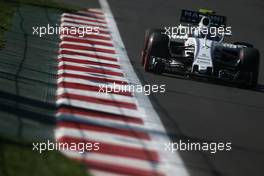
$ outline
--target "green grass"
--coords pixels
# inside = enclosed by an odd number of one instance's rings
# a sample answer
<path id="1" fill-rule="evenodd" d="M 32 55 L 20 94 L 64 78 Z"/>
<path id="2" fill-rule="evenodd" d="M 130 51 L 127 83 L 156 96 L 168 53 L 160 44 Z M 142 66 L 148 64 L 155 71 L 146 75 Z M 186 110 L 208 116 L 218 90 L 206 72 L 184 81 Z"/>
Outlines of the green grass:
<path id="1" fill-rule="evenodd" d="M 61 3 L 54 2 L 53 0 L 0 0 L 0 49 L 4 47 L 5 42 L 4 37 L 4 33 L 8 30 L 9 30 L 11 26 L 12 18 L 18 7 L 23 4 L 26 5 L 31 5 L 43 7 L 48 8 L 54 8 L 69 12 L 71 11 L 75 11 L 79 9 L 80 9 L 80 7 L 69 5 Z"/>
<path id="2" fill-rule="evenodd" d="M 88 175 L 87 170 L 84 166 L 77 162 L 71 160 L 67 158 L 57 151 L 50 151 L 40 154 L 36 151 L 32 151 L 32 143 L 27 143 L 13 139 L 7 139 L 0 136 L 0 176 L 66 176 L 83 176 Z M 0 0 L 0 51 L 4 46 L 5 42 L 4 37 L 4 33 L 10 29 L 12 21 L 13 16 L 16 11 L 21 4 L 39 6 L 49 8 L 56 8 L 65 11 L 70 11 L 77 10 L 78 8 L 61 4 L 56 3 L 51 0 Z"/>
<path id="3" fill-rule="evenodd" d="M 7 2 L 3 0 L 0 0 L 0 50 L 3 46 L 4 48 L 4 33 L 9 29 L 11 25 L 11 21 L 14 13 L 15 13 L 17 5 L 12 3 Z"/>
<path id="4" fill-rule="evenodd" d="M 56 151 L 47 151 L 41 154 L 35 151 L 32 151 L 33 145 L 4 139 L 5 138 L 0 138 L 0 175 L 7 176 L 67 176 L 89 176 L 85 167 L 79 163 L 67 158 L 60 153 Z"/>
<path id="5" fill-rule="evenodd" d="M 16 2 L 22 4 L 33 5 L 45 7 L 49 8 L 53 8 L 60 9 L 66 11 L 70 11 L 79 10 L 80 8 L 81 7 L 70 5 L 68 5 L 63 3 L 59 3 L 52 0 L 13 0 L 13 2 Z"/>

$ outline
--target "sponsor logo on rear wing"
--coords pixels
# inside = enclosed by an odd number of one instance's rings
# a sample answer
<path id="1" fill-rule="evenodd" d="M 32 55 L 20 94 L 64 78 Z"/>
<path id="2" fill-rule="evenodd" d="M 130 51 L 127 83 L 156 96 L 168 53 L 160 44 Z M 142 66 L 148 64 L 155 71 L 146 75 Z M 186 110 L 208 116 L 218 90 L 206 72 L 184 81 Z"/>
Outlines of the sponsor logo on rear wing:
<path id="1" fill-rule="evenodd" d="M 196 11 L 186 10 L 182 10 L 181 15 L 180 22 L 185 23 L 195 24 L 199 24 L 200 21 L 202 17 L 206 16 L 206 17 L 210 18 L 211 22 L 211 25 L 214 26 L 218 27 L 221 26 L 226 26 L 226 18 L 225 16 L 215 15 L 213 14 L 200 12 Z"/>

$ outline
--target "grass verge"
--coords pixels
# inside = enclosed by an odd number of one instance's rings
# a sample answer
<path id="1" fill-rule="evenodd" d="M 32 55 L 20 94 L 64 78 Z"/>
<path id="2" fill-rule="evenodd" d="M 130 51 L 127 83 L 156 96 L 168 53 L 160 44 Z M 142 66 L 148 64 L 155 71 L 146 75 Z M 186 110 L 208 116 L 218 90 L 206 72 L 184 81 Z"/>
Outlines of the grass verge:
<path id="1" fill-rule="evenodd" d="M 46 8 L 54 8 L 62 10 L 67 12 L 74 11 L 75 11 L 81 8 L 80 7 L 69 5 L 62 3 L 55 2 L 52 0 L 0 0 L 0 49 L 4 47 L 5 42 L 4 38 L 4 34 L 11 26 L 12 18 L 18 7 L 23 4 L 26 5 L 31 5 L 38 6 Z"/>
<path id="2" fill-rule="evenodd" d="M 0 49 L 4 47 L 4 33 L 9 29 L 11 25 L 11 21 L 14 13 L 15 13 L 17 7 L 16 4 L 12 3 L 2 0 L 0 0 Z"/>
<path id="3" fill-rule="evenodd" d="M 79 163 L 67 158 L 60 153 L 56 151 L 48 151 L 41 154 L 35 151 L 32 151 L 32 145 L 24 143 L 11 141 L 0 137 L 0 175 L 7 176 L 40 176 L 89 176 L 85 167 Z"/>
<path id="4" fill-rule="evenodd" d="M 32 143 L 26 143 L 22 141 L 18 141 L 14 139 L 8 139 L 0 136 L 0 175 L 7 176 L 29 176 L 27 175 L 36 176 L 83 176 L 88 175 L 86 167 L 77 162 L 70 160 L 72 159 L 67 158 L 57 151 L 50 151 L 40 154 L 36 151 L 32 151 Z M 38 6 L 46 8 L 54 8 L 59 9 L 65 11 L 70 11 L 77 10 L 79 7 L 68 6 L 64 4 L 60 4 L 56 3 L 51 0 L 0 0 L 0 51 L 4 46 L 4 33 L 9 30 L 12 24 L 12 19 L 14 14 L 18 8 L 22 5 L 31 5 Z"/>

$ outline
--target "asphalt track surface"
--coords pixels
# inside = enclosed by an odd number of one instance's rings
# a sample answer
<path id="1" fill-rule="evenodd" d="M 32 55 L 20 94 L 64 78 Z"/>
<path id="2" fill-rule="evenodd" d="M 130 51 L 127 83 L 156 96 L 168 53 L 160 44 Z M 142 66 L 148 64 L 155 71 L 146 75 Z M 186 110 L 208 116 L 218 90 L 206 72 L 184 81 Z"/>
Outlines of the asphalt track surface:
<path id="1" fill-rule="evenodd" d="M 166 94 L 155 94 L 150 96 L 151 100 L 173 141 L 177 141 L 180 139 L 187 139 L 204 142 L 212 141 L 221 142 L 232 142 L 232 152 L 219 152 L 216 154 L 211 154 L 204 152 L 182 152 L 180 153 L 191 176 L 206 175 L 218 176 L 222 175 L 229 176 L 263 176 L 264 151 L 264 139 L 262 135 L 264 134 L 263 122 L 264 106 L 263 100 L 264 96 L 262 89 L 264 82 L 264 63 L 263 59 L 264 53 L 264 47 L 262 43 L 264 23 L 261 19 L 264 15 L 264 2 L 261 0 L 239 0 L 220 1 L 186 0 L 178 1 L 168 0 L 164 1 L 160 0 L 136 0 L 132 1 L 128 0 L 108 0 L 109 4 L 114 16 L 130 59 L 139 77 L 144 84 L 166 84 Z M 162 27 L 168 25 L 174 26 L 179 24 L 180 10 L 184 8 L 194 10 L 201 8 L 207 8 L 215 10 L 219 14 L 224 15 L 228 17 L 228 24 L 232 26 L 232 41 L 246 41 L 252 44 L 261 51 L 261 59 L 259 83 L 259 91 L 253 91 L 227 86 L 197 81 L 180 79 L 170 75 L 166 75 L 160 76 L 144 72 L 139 61 L 140 54 L 143 44 L 144 32 L 147 28 L 156 27 Z M 98 3 L 94 0 L 91 1 L 79 0 L 70 3 L 81 5 L 85 7 L 99 7 Z M 70 0 L 63 0 L 69 3 Z"/>
<path id="2" fill-rule="evenodd" d="M 166 84 L 166 94 L 155 94 L 150 96 L 151 100 L 173 141 L 178 141 L 178 139 L 187 139 L 204 142 L 212 141 L 221 142 L 232 142 L 232 152 L 219 152 L 215 154 L 210 154 L 207 152 L 182 152 L 180 153 L 191 176 L 204 175 L 202 176 L 211 175 L 216 176 L 221 175 L 240 176 L 244 175 L 259 176 L 263 175 L 264 151 L 264 140 L 263 136 L 264 132 L 263 124 L 264 104 L 263 102 L 264 94 L 261 89 L 264 79 L 264 63 L 263 59 L 264 53 L 264 47 L 262 43 L 264 23 L 261 19 L 264 15 L 264 2 L 260 0 L 247 0 L 212 1 L 192 0 L 178 1 L 168 0 L 164 1 L 160 0 L 133 0 L 135 1 L 125 0 L 120 1 L 114 0 L 108 0 L 109 4 L 115 18 L 130 59 L 139 77 L 144 84 Z M 147 28 L 154 27 L 162 27 L 166 25 L 170 25 L 175 26 L 179 24 L 180 11 L 182 8 L 195 10 L 201 8 L 208 8 L 228 17 L 228 24 L 232 26 L 232 41 L 246 41 L 255 45 L 261 52 L 262 60 L 260 65 L 259 90 L 255 91 L 247 90 L 228 86 L 197 81 L 180 79 L 170 75 L 164 75 L 160 76 L 144 72 L 139 61 L 140 54 L 143 44 L 144 32 Z"/>

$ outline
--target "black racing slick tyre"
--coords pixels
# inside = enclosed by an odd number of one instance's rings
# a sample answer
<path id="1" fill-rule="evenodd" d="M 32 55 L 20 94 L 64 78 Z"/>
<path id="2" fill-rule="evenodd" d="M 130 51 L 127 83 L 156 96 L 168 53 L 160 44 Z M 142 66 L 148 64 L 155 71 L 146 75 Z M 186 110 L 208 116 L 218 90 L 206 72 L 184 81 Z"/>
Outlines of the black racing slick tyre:
<path id="1" fill-rule="evenodd" d="M 254 48 L 242 48 L 240 51 L 239 55 L 240 63 L 240 68 L 242 72 L 247 73 L 248 73 L 248 79 L 247 86 L 251 87 L 249 88 L 254 88 L 256 87 L 258 83 L 259 67 L 260 59 L 260 55 L 258 50 Z"/>
<path id="2" fill-rule="evenodd" d="M 159 34 L 163 33 L 163 30 L 162 29 L 150 28 L 151 29 L 147 29 L 145 33 L 144 42 L 143 51 L 142 49 L 140 61 L 142 65 L 144 65 L 144 61 L 146 53 L 149 40 L 150 35 L 154 33 L 161 33 Z"/>
<path id="3" fill-rule="evenodd" d="M 155 32 L 150 35 L 146 50 L 146 53 L 144 59 L 144 70 L 148 72 L 154 72 L 155 68 L 154 68 L 156 64 L 151 62 L 154 60 L 153 59 L 153 57 L 156 58 L 168 58 L 169 56 L 169 47 L 168 49 L 169 38 L 168 36 L 159 32 Z M 157 65 L 160 66 L 160 63 Z M 161 62 L 160 60 L 159 62 Z"/>
<path id="4" fill-rule="evenodd" d="M 153 66 L 153 72 L 157 74 L 162 74 L 164 72 L 165 68 L 165 64 L 164 63 L 160 61 L 156 61 Z"/>

